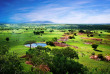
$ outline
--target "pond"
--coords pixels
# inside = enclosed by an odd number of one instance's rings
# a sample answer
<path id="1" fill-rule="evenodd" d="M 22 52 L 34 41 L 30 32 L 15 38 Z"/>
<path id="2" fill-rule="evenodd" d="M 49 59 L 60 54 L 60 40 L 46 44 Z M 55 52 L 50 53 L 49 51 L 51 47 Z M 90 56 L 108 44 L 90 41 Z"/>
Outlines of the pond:
<path id="1" fill-rule="evenodd" d="M 44 43 L 33 43 L 32 42 L 31 47 L 34 48 L 38 46 L 41 46 L 44 47 L 48 45 Z M 29 47 L 30 47 L 30 44 L 27 44 L 24 46 Z"/>

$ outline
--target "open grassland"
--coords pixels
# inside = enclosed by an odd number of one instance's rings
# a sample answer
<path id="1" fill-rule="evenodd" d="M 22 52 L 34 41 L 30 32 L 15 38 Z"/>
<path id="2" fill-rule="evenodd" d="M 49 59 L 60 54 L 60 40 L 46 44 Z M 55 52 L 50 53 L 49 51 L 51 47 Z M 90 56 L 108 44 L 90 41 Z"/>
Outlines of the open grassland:
<path id="1" fill-rule="evenodd" d="M 105 71 L 106 69 L 110 69 L 110 62 L 106 62 L 106 61 L 96 61 L 96 60 L 90 59 L 91 53 L 93 53 L 94 52 L 97 55 L 97 54 L 103 54 L 103 56 L 110 55 L 110 33 L 101 30 L 97 30 L 97 33 L 96 34 L 95 33 L 93 37 L 87 37 L 87 34 L 82 34 L 80 35 L 78 34 L 78 30 L 75 31 L 75 33 L 77 33 L 77 36 L 75 36 L 75 39 L 69 39 L 69 40 L 65 41 L 66 44 L 68 44 L 68 45 L 73 45 L 79 47 L 77 49 L 70 46 L 71 48 L 75 49 L 78 52 L 78 55 L 79 55 L 79 59 L 75 61 L 77 61 L 85 66 L 87 66 L 90 71 L 92 71 L 92 69 L 98 68 L 98 70 L 104 70 Z M 33 32 L 34 30 L 32 29 L 25 30 L 25 29 L 19 29 L 19 30 L 0 30 L 0 46 L 4 46 L 4 45 L 7 45 L 9 47 L 10 50 L 9 50 L 10 54 L 14 52 L 14 53 L 17 53 L 18 56 L 20 57 L 26 54 L 26 51 L 28 51 L 29 49 L 29 48 L 24 46 L 24 44 L 26 41 L 29 41 L 29 40 L 35 40 L 36 42 L 42 42 L 45 43 L 46 41 L 51 41 L 53 37 L 54 38 L 54 37 L 57 37 L 58 39 L 60 39 L 60 37 L 64 37 L 62 36 L 64 34 L 64 32 L 61 32 L 59 30 L 54 30 L 54 32 L 49 32 L 48 28 L 47 30 L 45 30 L 44 34 L 41 35 L 34 35 L 34 33 Z M 95 43 L 98 44 L 99 46 L 98 46 L 97 50 L 99 50 L 99 51 L 94 51 L 93 48 L 91 47 L 91 44 L 86 44 L 86 42 L 91 42 L 91 43 Z M 25 60 L 24 59 L 22 64 L 27 72 L 28 70 L 30 70 L 31 66 L 30 65 L 25 64 Z M 48 47 L 52 49 L 54 48 L 65 48 L 65 47 L 59 47 L 59 46 L 50 46 L 49 45 L 45 47 Z M 102 41 L 92 40 L 92 39 L 90 39 L 90 38 L 99 38 L 99 39 L 104 39 Z M 6 41 L 6 37 L 9 37 L 10 40 L 9 41 Z M 102 32 L 101 36 L 98 36 L 98 33 Z M 85 37 L 85 39 L 82 38 L 80 37 Z M 89 39 L 86 39 L 86 38 L 89 38 Z M 72 36 L 73 34 L 71 34 Z"/>

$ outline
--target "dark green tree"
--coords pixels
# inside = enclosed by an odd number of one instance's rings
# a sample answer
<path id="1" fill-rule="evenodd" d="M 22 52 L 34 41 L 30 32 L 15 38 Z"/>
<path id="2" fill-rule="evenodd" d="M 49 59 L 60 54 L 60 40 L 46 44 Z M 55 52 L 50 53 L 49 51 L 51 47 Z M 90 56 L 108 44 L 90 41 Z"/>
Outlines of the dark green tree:
<path id="1" fill-rule="evenodd" d="M 53 42 L 57 41 L 57 37 L 55 37 L 51 39 L 53 40 L 51 41 L 55 41 Z"/>
<path id="2" fill-rule="evenodd" d="M 55 46 L 53 42 L 51 41 L 46 41 L 46 44 L 51 46 Z"/>
<path id="3" fill-rule="evenodd" d="M 9 37 L 8 38 L 7 36 L 6 41 L 9 41 Z"/>
<path id="4" fill-rule="evenodd" d="M 97 44 L 93 44 L 91 45 L 93 49 L 94 47 L 94 50 L 96 50 L 98 46 Z"/>
<path id="5" fill-rule="evenodd" d="M 8 46 L 4 45 L 5 46 L 1 46 L 0 49 L 0 53 L 1 55 L 5 55 L 7 52 L 8 54 L 9 48 Z"/>
<path id="6" fill-rule="evenodd" d="M 30 51 L 31 49 L 31 44 L 37 42 L 33 40 L 29 40 L 31 41 L 26 41 L 25 44 L 30 44 Z"/>
<path id="7" fill-rule="evenodd" d="M 23 67 L 21 65 L 21 59 L 16 56 L 18 55 L 15 54 L 11 55 L 8 54 L 4 55 L 0 55 L 0 74 L 19 74 L 23 73 Z"/>

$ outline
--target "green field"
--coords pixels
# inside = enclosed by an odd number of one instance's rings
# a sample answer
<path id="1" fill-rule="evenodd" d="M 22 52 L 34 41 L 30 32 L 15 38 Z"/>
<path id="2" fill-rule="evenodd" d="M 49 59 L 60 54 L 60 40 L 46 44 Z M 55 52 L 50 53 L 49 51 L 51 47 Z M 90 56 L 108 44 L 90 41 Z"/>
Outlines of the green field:
<path id="1" fill-rule="evenodd" d="M 78 52 L 79 59 L 75 60 L 77 61 L 81 64 L 82 64 L 88 68 L 90 74 L 90 72 L 93 72 L 95 74 L 95 73 L 99 74 L 99 73 L 101 74 L 103 70 L 104 73 L 108 73 L 109 74 L 110 70 L 110 62 L 106 61 L 99 61 L 92 59 L 90 59 L 91 53 L 95 52 L 95 55 L 102 54 L 103 56 L 110 55 L 110 33 L 106 32 L 104 31 L 106 30 L 94 30 L 98 32 L 93 34 L 95 35 L 92 37 L 87 37 L 87 34 L 78 34 L 79 32 L 80 31 L 76 29 L 72 34 L 69 35 L 73 35 L 75 33 L 78 35 L 74 37 L 76 38 L 74 39 L 68 39 L 68 40 L 64 42 L 69 45 L 77 46 L 79 48 L 75 48 L 70 46 L 69 47 L 73 49 L 77 52 Z M 64 33 L 68 32 L 68 29 L 64 29 L 67 31 L 65 32 L 61 32 L 61 30 L 53 29 L 55 31 L 53 32 L 48 31 L 51 29 L 43 30 L 45 32 L 41 35 L 34 35 L 33 31 L 35 31 L 34 29 L 35 28 L 28 28 L 28 30 L 22 28 L 18 30 L 14 29 L 16 30 L 0 30 L 0 46 L 2 46 L 7 45 L 5 46 L 9 47 L 9 54 L 16 53 L 18 57 L 20 57 L 26 54 L 26 50 L 27 51 L 29 50 L 29 48 L 24 46 L 24 45 L 26 41 L 35 40 L 37 44 L 38 43 L 46 43 L 46 41 L 51 41 L 55 36 L 58 39 L 60 39 L 60 37 L 63 37 Z M 24 68 L 24 70 L 25 72 L 30 71 L 32 66 L 27 64 L 25 64 L 25 59 L 22 59 L 22 63 L 21 64 Z M 93 50 L 92 46 L 90 45 L 92 44 L 86 44 L 84 43 L 89 42 L 98 44 L 97 50 L 100 50 L 98 51 Z M 83 39 L 80 37 L 93 38 L 97 38 L 102 39 L 104 40 L 100 41 L 89 39 Z M 52 49 L 57 48 L 64 48 L 66 47 L 52 46 L 48 45 L 45 47 L 48 47 Z M 9 37 L 9 41 L 6 41 L 6 37 Z M 36 30 L 36 31 L 40 31 L 41 30 Z M 97 69 L 97 71 L 95 70 L 93 69 Z M 100 34 L 101 36 L 98 35 Z M 103 33 L 100 33 L 101 32 Z"/>

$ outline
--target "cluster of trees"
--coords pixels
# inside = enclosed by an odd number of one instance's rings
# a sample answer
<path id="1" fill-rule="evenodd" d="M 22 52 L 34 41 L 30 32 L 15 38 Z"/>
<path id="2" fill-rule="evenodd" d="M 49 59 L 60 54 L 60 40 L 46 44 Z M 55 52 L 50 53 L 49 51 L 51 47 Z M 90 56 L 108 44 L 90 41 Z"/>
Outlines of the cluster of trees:
<path id="1" fill-rule="evenodd" d="M 42 64 L 45 65 L 47 65 L 49 68 L 51 73 L 52 72 L 54 74 L 67 74 L 65 73 L 71 74 L 75 73 L 76 74 L 80 73 L 83 74 L 86 70 L 87 72 L 87 68 L 86 68 L 81 64 L 77 62 L 74 61 L 74 59 L 78 59 L 78 55 L 76 51 L 75 50 L 68 47 L 66 48 L 58 49 L 56 48 L 52 50 L 50 48 L 38 46 L 38 47 L 35 48 L 35 49 L 27 51 L 27 52 L 26 54 L 31 56 L 31 57 L 30 59 L 34 66 L 36 66 L 35 69 L 37 69 L 33 71 L 37 71 L 36 70 L 38 71 L 40 69 L 36 68 L 36 67 Z M 50 53 L 51 55 L 48 54 Z"/>
<path id="2" fill-rule="evenodd" d="M 87 34 L 87 37 L 93 37 L 95 35 L 91 34 Z"/>
<path id="3" fill-rule="evenodd" d="M 72 30 L 67 30 L 70 32 L 74 32 L 76 30 L 70 29 Z"/>
<path id="4" fill-rule="evenodd" d="M 64 29 L 82 29 L 95 30 L 109 30 L 110 29 L 110 25 L 106 25 L 98 24 L 91 25 L 93 24 L 59 24 L 61 25 L 57 24 L 56 25 L 54 24 L 46 26 L 46 28 L 59 29 L 59 30 Z"/>
<path id="5" fill-rule="evenodd" d="M 44 33 L 44 31 L 36 31 L 38 32 L 34 31 L 33 30 L 34 35 L 39 35 Z"/>
<path id="6" fill-rule="evenodd" d="M 69 36 L 69 39 L 75 39 L 74 34 L 73 36 Z"/>
<path id="7" fill-rule="evenodd" d="M 35 28 L 35 30 L 48 30 L 45 28 Z"/>
<path id="8" fill-rule="evenodd" d="M 8 53 L 9 49 L 7 46 L 3 46 L 1 47 L 0 48 L 0 74 L 18 74 L 23 73 L 23 66 L 21 64 L 21 59 L 18 57 L 17 56 L 14 52 L 12 55 Z"/>
<path id="9" fill-rule="evenodd" d="M 54 32 L 54 30 L 52 29 L 50 30 L 48 31 L 50 32 Z"/>
<path id="10" fill-rule="evenodd" d="M 110 25 L 78 25 L 78 29 L 82 29 L 95 30 L 109 30 L 110 29 Z"/>
<path id="11" fill-rule="evenodd" d="M 57 37 L 54 37 L 54 39 L 53 37 L 51 41 L 46 41 L 46 44 L 51 46 L 55 46 L 54 43 L 55 42 L 57 41 Z"/>
<path id="12" fill-rule="evenodd" d="M 83 30 L 79 30 L 80 33 L 85 33 L 85 31 Z"/>
<path id="13" fill-rule="evenodd" d="M 53 42 L 54 41 L 46 41 L 46 44 L 51 46 L 55 46 Z"/>
<path id="14" fill-rule="evenodd" d="M 87 37 L 93 37 L 94 36 L 93 32 L 92 32 L 89 30 L 83 31 L 85 30 L 79 30 L 79 33 L 83 33 L 87 34 Z"/>

